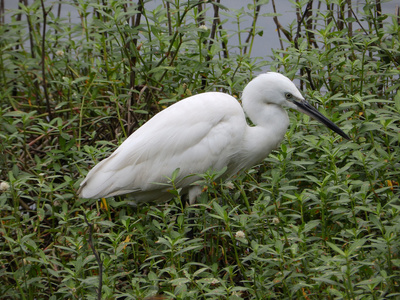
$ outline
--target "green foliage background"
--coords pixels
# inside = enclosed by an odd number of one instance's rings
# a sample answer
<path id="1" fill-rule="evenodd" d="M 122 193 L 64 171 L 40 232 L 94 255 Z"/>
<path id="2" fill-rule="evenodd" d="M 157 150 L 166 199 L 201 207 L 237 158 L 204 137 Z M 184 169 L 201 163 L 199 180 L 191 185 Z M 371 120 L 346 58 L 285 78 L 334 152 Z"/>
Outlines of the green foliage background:
<path id="1" fill-rule="evenodd" d="M 80 23 L 73 23 L 67 18 L 61 19 L 50 6 L 38 1 L 8 13 L 13 21 L 0 27 L 0 122 L 1 154 L 0 232 L 0 297 L 4 299 L 81 299 L 86 298 L 123 299 L 384 299 L 399 297 L 400 204 L 399 199 L 400 81 L 399 16 L 382 14 L 379 1 L 365 0 L 357 9 L 348 1 L 291 1 L 298 17 L 287 28 L 279 27 L 283 43 L 270 59 L 251 57 L 253 42 L 263 32 L 256 22 L 262 5 L 272 5 L 266 1 L 257 1 L 238 11 L 232 11 L 215 1 L 164 1 L 156 9 L 147 10 L 147 2 L 76 0 L 70 3 L 80 15 Z M 290 112 L 291 126 L 281 147 L 262 163 L 229 182 L 220 184 L 214 174 L 204 174 L 204 192 L 197 206 L 182 209 L 178 190 L 175 200 L 168 204 L 133 207 L 118 199 L 84 201 L 77 198 L 76 190 L 89 168 L 108 155 L 132 132 L 163 108 L 190 95 L 208 91 L 224 91 L 240 99 L 240 90 L 262 67 L 279 71 L 296 80 L 307 98 L 354 139 L 348 142 L 303 115 Z M 236 33 L 225 30 L 224 14 L 231 15 L 237 24 Z M 90 246 L 91 230 L 94 246 L 102 262 L 102 290 L 99 294 L 99 262 Z M 251 28 L 242 28 L 244 14 L 253 20 Z M 241 45 L 231 45 L 230 40 L 236 34 Z M 269 14 L 278 26 L 280 14 Z M 195 238 L 186 238 L 192 227 Z M 85 224 L 85 215 L 92 226 Z"/>

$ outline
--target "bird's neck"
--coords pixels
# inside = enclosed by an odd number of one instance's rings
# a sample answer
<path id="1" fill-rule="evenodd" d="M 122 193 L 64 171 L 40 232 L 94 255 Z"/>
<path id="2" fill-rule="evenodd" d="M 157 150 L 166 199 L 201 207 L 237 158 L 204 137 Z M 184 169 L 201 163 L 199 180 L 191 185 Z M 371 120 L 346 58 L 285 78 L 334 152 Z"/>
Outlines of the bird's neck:
<path id="1" fill-rule="evenodd" d="M 278 146 L 283 139 L 289 124 L 289 119 L 286 111 L 280 106 L 272 104 L 268 105 L 263 105 L 257 108 L 259 110 L 250 111 L 246 111 L 249 118 L 255 126 L 247 126 L 244 144 L 247 150 L 244 152 L 250 154 L 245 158 L 246 164 L 246 168 L 258 163 L 267 157 L 270 152 L 278 147 Z"/>

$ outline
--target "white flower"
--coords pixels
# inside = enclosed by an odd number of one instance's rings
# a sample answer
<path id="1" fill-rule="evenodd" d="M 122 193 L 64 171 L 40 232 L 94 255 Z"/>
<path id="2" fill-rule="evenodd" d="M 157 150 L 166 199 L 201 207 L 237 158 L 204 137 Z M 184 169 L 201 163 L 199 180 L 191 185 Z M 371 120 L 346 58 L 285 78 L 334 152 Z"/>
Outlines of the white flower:
<path id="1" fill-rule="evenodd" d="M 242 231 L 237 231 L 235 235 L 235 238 L 245 238 L 245 233 Z"/>
<path id="2" fill-rule="evenodd" d="M 199 28 L 200 29 L 205 31 L 208 30 L 207 26 L 205 25 L 200 25 Z"/>
<path id="3" fill-rule="evenodd" d="M 241 297 L 242 296 L 242 292 L 240 291 L 233 291 L 231 294 L 231 296 Z"/>
<path id="4" fill-rule="evenodd" d="M 214 278 L 202 278 L 204 279 L 196 280 L 196 282 L 201 282 L 201 281 L 205 283 L 214 285 L 220 283 L 220 281 L 218 279 Z"/>
<path id="5" fill-rule="evenodd" d="M 5 182 L 1 182 L 0 185 L 0 191 L 5 191 L 9 189 L 10 187 L 9 183 Z"/>
<path id="6" fill-rule="evenodd" d="M 279 218 L 275 217 L 272 219 L 272 223 L 275 224 L 279 224 L 280 222 Z"/>
<path id="7" fill-rule="evenodd" d="M 56 51 L 56 56 L 60 56 L 60 57 L 64 56 L 64 51 L 63 50 L 60 50 Z"/>
<path id="8" fill-rule="evenodd" d="M 231 182 L 233 181 L 229 181 L 225 183 L 225 186 L 229 189 L 234 189 L 235 187 L 233 183 Z"/>

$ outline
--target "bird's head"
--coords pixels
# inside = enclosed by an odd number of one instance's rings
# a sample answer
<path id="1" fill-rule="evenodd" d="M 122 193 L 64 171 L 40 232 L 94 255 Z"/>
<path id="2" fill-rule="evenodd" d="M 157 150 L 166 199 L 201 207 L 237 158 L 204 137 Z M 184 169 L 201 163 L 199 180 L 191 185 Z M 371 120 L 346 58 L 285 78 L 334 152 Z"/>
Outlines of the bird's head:
<path id="1" fill-rule="evenodd" d="M 306 114 L 323 124 L 346 139 L 350 140 L 350 138 L 334 123 L 327 118 L 307 102 L 295 85 L 290 79 L 280 73 L 272 72 L 267 72 L 256 77 L 247 85 L 243 91 L 243 104 L 245 111 L 247 106 L 252 106 L 256 100 L 265 104 L 275 104 L 281 106 L 285 106 Z"/>
<path id="2" fill-rule="evenodd" d="M 246 98 L 250 100 L 249 102 L 257 101 L 261 101 L 266 104 L 276 104 L 282 106 L 287 106 L 291 108 L 296 108 L 292 101 L 305 101 L 302 95 L 291 80 L 285 76 L 279 73 L 273 72 L 266 72 L 268 73 L 261 74 L 249 82 L 243 91 L 243 98 L 246 99 Z"/>

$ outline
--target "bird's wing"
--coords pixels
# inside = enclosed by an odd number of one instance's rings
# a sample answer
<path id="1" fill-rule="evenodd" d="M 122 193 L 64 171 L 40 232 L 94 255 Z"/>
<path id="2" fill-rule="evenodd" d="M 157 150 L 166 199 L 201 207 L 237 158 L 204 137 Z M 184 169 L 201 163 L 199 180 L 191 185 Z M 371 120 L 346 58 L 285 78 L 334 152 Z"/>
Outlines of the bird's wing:
<path id="1" fill-rule="evenodd" d="M 193 174 L 203 173 L 210 169 L 219 170 L 225 167 L 239 149 L 245 128 L 246 123 L 243 111 L 239 103 L 231 96 L 220 93 L 203 93 L 183 100 L 160 112 L 135 132 L 108 158 L 102 161 L 91 170 L 81 185 L 80 196 L 84 198 L 98 198 L 142 191 L 149 191 L 162 188 L 157 183 L 166 183 L 168 178 L 178 168 L 180 169 L 177 181 Z"/>

